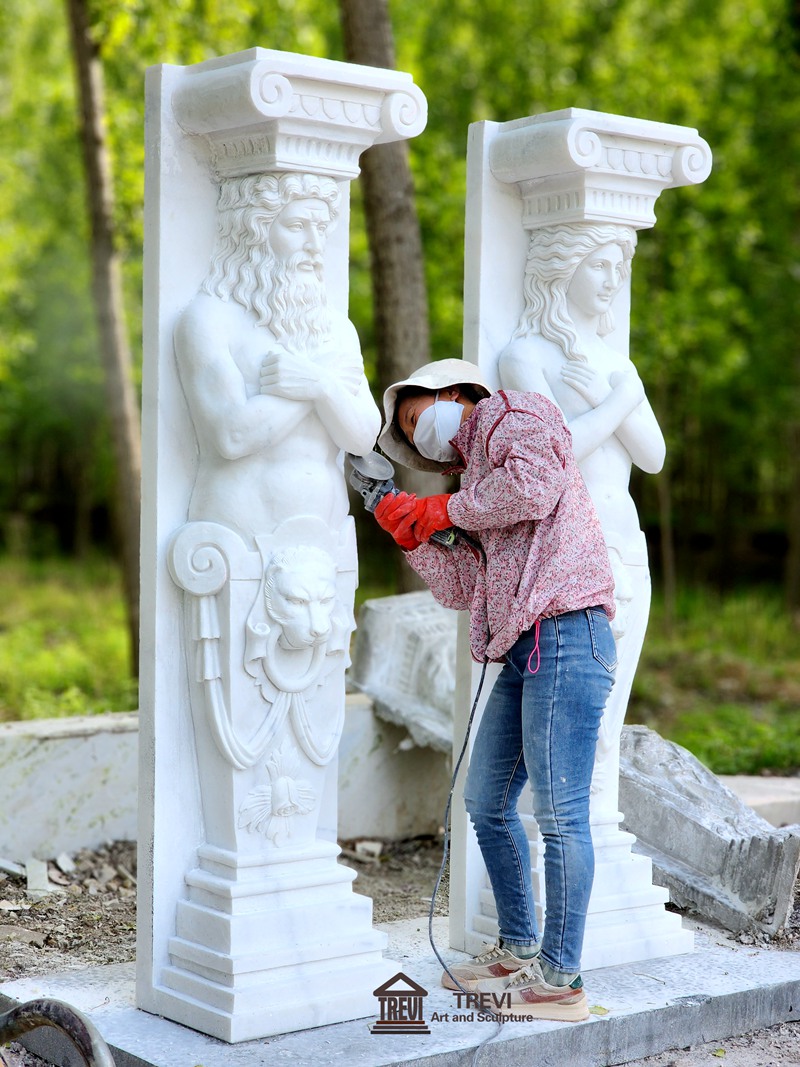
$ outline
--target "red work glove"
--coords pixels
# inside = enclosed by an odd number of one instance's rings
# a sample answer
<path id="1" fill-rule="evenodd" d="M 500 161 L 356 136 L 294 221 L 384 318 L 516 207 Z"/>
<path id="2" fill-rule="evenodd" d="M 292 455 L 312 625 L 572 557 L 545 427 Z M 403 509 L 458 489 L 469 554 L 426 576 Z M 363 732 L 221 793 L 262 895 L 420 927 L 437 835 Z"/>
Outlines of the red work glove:
<path id="1" fill-rule="evenodd" d="M 435 531 L 447 529 L 453 525 L 447 510 L 447 504 L 452 494 L 441 494 L 423 498 L 417 501 L 417 518 L 413 528 L 414 533 L 420 542 L 427 542 Z"/>
<path id="2" fill-rule="evenodd" d="M 391 535 L 399 546 L 407 550 L 412 550 L 418 548 L 420 542 L 411 529 L 417 518 L 418 501 L 415 495 L 401 492 L 397 494 L 387 493 L 375 508 L 374 515 L 379 525 Z"/>

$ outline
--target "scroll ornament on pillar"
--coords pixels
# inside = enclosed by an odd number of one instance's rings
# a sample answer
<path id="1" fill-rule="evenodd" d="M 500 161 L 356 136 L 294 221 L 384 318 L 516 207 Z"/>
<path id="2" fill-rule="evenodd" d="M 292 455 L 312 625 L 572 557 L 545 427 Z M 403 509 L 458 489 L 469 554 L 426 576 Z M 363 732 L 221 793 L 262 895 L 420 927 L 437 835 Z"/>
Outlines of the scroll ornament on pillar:
<path id="1" fill-rule="evenodd" d="M 292 815 L 311 813 L 318 797 L 301 773 L 303 755 L 316 766 L 324 767 L 335 753 L 344 723 L 344 703 L 326 704 L 321 715 L 315 711 L 314 695 L 334 669 L 345 666 L 347 641 L 353 628 L 352 614 L 344 609 L 336 562 L 330 552 L 331 537 L 324 524 L 300 518 L 280 525 L 277 537 L 258 537 L 258 560 L 234 532 L 218 524 L 197 522 L 184 525 L 172 540 L 168 560 L 172 578 L 187 593 L 186 630 L 194 646 L 188 650 L 198 688 L 195 699 L 201 706 L 199 728 L 209 730 L 219 755 L 233 770 L 244 771 L 263 763 L 266 772 L 239 808 L 238 826 L 266 835 L 275 845 L 289 843 L 293 836 Z M 246 620 L 243 646 L 229 631 L 237 623 L 230 612 L 227 585 L 233 573 L 241 583 L 258 573 L 255 598 Z M 249 693 L 260 693 L 262 717 L 252 736 L 243 736 L 231 704 Z M 238 687 L 228 673 L 242 670 L 253 683 Z M 244 647 L 241 664 L 233 661 L 232 648 Z"/>
<path id="2" fill-rule="evenodd" d="M 561 408 L 572 434 L 574 451 L 602 525 L 615 578 L 616 619 L 612 622 L 618 649 L 617 679 L 601 724 L 593 788 L 593 818 L 612 823 L 616 820 L 619 737 L 649 615 L 650 584 L 646 545 L 628 487 L 632 464 L 651 474 L 660 471 L 665 457 L 665 441 L 635 366 L 627 354 L 627 322 L 620 323 L 625 343 L 612 345 L 606 339 L 614 330 L 613 304 L 629 277 L 639 229 L 655 224 L 655 202 L 662 189 L 704 181 L 711 169 L 711 152 L 694 130 L 648 121 L 571 109 L 509 124 L 493 140 L 488 161 L 496 180 L 517 184 L 522 200 L 522 224 L 529 237 L 523 284 L 523 309 L 512 337 L 497 359 L 497 374 L 502 387 L 543 392 Z"/>
<path id="3" fill-rule="evenodd" d="M 305 57 L 256 50 L 263 57 L 235 66 L 191 72 L 172 101 L 177 119 L 183 130 L 205 137 L 212 171 L 219 177 L 233 177 L 270 171 L 306 171 L 349 180 L 359 176 L 359 155 L 371 145 L 418 136 L 427 123 L 427 100 L 406 73 L 381 69 L 381 85 L 376 85 L 372 69 L 331 63 L 312 71 Z"/>
<path id="4" fill-rule="evenodd" d="M 692 128 L 572 108 L 505 124 L 492 143 L 489 161 L 492 173 L 499 182 L 516 184 L 523 199 L 523 225 L 527 230 L 564 223 L 618 222 L 638 229 L 651 227 L 656 223 L 655 202 L 663 189 L 703 183 L 711 172 L 712 156 L 708 145 Z"/>

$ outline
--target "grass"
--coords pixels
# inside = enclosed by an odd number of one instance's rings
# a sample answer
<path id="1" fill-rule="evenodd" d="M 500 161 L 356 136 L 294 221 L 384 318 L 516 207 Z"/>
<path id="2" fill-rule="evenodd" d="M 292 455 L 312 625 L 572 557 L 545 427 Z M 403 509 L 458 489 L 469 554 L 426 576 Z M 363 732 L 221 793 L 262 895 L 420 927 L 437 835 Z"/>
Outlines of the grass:
<path id="1" fill-rule="evenodd" d="M 800 634 L 784 609 L 780 590 L 757 589 L 732 593 L 722 597 L 702 590 L 684 591 L 679 602 L 674 627 L 667 629 L 661 600 L 655 597 L 650 624 L 627 715 L 627 722 L 643 723 L 688 749 L 717 774 L 796 773 L 800 768 Z"/>
<path id="2" fill-rule="evenodd" d="M 57 560 L 38 562 L 0 558 L 0 678 L 0 722 L 134 710 L 137 706 L 137 687 L 130 675 L 128 640 L 119 573 L 112 563 L 99 559 L 86 564 Z"/>
<path id="3" fill-rule="evenodd" d="M 756 589 L 720 596 L 701 590 L 683 590 L 672 629 L 667 628 L 662 601 L 655 596 L 648 634 L 632 694 L 626 721 L 645 724 L 690 750 L 716 773 L 794 773 L 800 770 L 800 635 L 783 608 L 780 590 Z M 119 573 L 111 562 L 97 559 L 85 565 L 70 561 L 29 562 L 0 559 L 0 721 L 126 711 L 137 708 L 136 683 L 130 678 L 126 625 Z M 394 574 L 382 558 L 379 565 L 363 567 L 358 600 L 391 594 Z"/>

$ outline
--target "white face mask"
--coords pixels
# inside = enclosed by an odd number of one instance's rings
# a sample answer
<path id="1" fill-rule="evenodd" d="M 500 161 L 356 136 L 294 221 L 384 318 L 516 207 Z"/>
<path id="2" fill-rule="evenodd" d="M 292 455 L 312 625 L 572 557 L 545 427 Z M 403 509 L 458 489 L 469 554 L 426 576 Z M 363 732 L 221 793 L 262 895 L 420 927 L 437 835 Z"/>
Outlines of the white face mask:
<path id="1" fill-rule="evenodd" d="M 458 452 L 449 442 L 459 430 L 464 412 L 464 407 L 456 401 L 439 401 L 437 392 L 435 402 L 421 413 L 414 428 L 413 445 L 421 455 L 436 462 L 449 463 L 458 459 Z"/>

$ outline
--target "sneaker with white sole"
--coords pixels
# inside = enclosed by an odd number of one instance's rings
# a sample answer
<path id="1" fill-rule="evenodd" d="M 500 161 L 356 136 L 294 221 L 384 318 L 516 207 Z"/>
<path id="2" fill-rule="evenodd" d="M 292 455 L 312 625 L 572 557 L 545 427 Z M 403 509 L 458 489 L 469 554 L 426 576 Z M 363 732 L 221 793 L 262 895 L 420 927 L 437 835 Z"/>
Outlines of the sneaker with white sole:
<path id="1" fill-rule="evenodd" d="M 500 988 L 523 967 L 531 961 L 531 957 L 519 958 L 506 948 L 497 943 L 466 963 L 453 966 L 443 972 L 441 982 L 445 988 L 453 990 L 463 989 L 470 992 L 475 990 L 480 982 L 491 980 Z M 458 983 L 454 982 L 454 977 Z"/>
<path id="2" fill-rule="evenodd" d="M 502 993 L 494 999 L 500 1002 L 494 1010 L 500 1015 L 511 1020 L 525 1021 L 535 1019 L 576 1022 L 588 1019 L 590 1014 L 580 974 L 568 986 L 554 986 L 545 981 L 538 960 L 528 961 L 501 989 L 499 983 L 488 982 L 480 986 L 478 990 Z"/>

